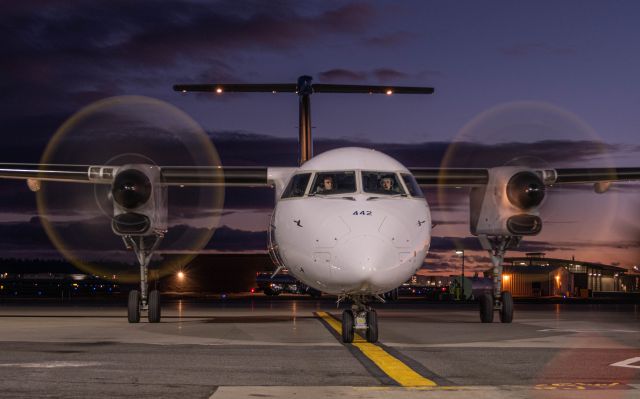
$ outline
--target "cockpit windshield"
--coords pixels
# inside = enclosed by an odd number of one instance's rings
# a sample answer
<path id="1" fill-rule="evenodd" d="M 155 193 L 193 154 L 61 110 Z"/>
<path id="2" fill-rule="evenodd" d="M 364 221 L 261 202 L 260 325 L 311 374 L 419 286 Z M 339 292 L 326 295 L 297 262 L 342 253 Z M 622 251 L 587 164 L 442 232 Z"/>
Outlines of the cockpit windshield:
<path id="1" fill-rule="evenodd" d="M 367 193 L 371 193 L 385 195 L 406 195 L 405 190 L 398 180 L 396 173 L 392 172 L 364 171 L 362 173 L 363 192 Z"/>
<path id="2" fill-rule="evenodd" d="M 356 186 L 355 171 L 332 171 L 330 172 L 320 172 L 316 173 L 309 195 L 330 195 L 339 194 L 356 193 Z"/>
<path id="3" fill-rule="evenodd" d="M 287 187 L 284 191 L 282 198 L 291 198 L 300 197 L 304 196 L 305 191 L 311 175 L 311 173 L 302 173 L 296 175 L 292 177 Z"/>
<path id="4" fill-rule="evenodd" d="M 422 198 L 425 196 L 424 195 L 419 185 L 413 175 L 409 174 L 403 174 L 405 173 L 401 174 L 401 175 L 408 190 L 411 196 L 414 197 Z"/>

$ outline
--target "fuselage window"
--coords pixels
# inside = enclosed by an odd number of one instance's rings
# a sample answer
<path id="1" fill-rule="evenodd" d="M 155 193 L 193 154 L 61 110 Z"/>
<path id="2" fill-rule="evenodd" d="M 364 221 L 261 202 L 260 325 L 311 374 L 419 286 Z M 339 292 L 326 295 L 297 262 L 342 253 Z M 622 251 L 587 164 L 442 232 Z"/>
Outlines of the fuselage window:
<path id="1" fill-rule="evenodd" d="M 417 197 L 421 198 L 425 197 L 421 189 L 414 176 L 410 174 L 401 174 L 401 175 L 408 190 L 410 195 L 413 197 Z"/>
<path id="2" fill-rule="evenodd" d="M 399 195 L 406 194 L 402 186 L 398 180 L 397 175 L 393 172 L 363 171 L 362 174 L 363 192 L 386 195 Z"/>
<path id="3" fill-rule="evenodd" d="M 282 196 L 282 198 L 287 198 L 300 197 L 304 196 L 305 191 L 308 183 L 310 179 L 311 173 L 301 173 L 303 174 L 298 174 L 292 177 L 289 183 Z"/>
<path id="4" fill-rule="evenodd" d="M 355 171 L 341 171 L 339 172 L 317 172 L 309 194 L 310 195 L 329 195 L 340 194 L 355 193 L 356 189 Z"/>

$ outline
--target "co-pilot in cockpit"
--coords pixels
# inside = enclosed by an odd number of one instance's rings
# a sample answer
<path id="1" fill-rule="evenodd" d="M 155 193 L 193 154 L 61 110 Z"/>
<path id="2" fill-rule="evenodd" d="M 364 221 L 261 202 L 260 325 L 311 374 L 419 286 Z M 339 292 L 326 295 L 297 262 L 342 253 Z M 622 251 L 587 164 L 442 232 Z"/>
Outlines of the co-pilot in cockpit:
<path id="1" fill-rule="evenodd" d="M 402 184 L 399 182 L 395 173 L 388 172 L 366 171 L 362 171 L 363 192 L 386 195 L 402 195 L 406 194 Z"/>

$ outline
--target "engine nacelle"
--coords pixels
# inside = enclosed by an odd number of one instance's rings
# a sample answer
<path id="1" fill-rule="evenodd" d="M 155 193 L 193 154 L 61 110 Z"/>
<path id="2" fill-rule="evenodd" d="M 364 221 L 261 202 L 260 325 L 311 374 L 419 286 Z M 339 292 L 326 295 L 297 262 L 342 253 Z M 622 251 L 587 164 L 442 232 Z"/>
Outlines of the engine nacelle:
<path id="1" fill-rule="evenodd" d="M 554 171 L 540 170 L 514 166 L 489 168 L 489 177 L 487 186 L 471 188 L 470 197 L 470 230 L 473 235 L 498 235 L 521 236 L 538 234 L 542 228 L 542 222 L 538 211 L 546 196 L 546 182 L 553 180 Z"/>
<path id="2" fill-rule="evenodd" d="M 113 202 L 114 214 L 112 221 L 112 229 L 115 234 L 125 236 L 142 236 L 165 232 L 167 228 L 167 187 L 161 184 L 161 171 L 157 166 L 144 164 L 131 164 L 119 167 L 112 183 L 111 190 L 111 198 Z"/>

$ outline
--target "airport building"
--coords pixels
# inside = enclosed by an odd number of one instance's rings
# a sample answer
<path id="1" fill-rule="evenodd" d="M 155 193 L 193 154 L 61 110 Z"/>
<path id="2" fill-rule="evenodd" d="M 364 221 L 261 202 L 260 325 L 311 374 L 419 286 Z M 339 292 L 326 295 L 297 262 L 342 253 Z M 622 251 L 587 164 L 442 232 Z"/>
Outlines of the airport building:
<path id="1" fill-rule="evenodd" d="M 515 296 L 542 297 L 547 296 L 566 296 L 581 297 L 600 296 L 605 293 L 612 293 L 633 292 L 638 290 L 638 276 L 627 275 L 627 269 L 611 265 L 563 259 L 547 258 L 544 253 L 527 253 L 525 257 L 504 258 L 503 287 Z M 491 268 L 485 272 L 487 276 L 491 275 Z"/>

